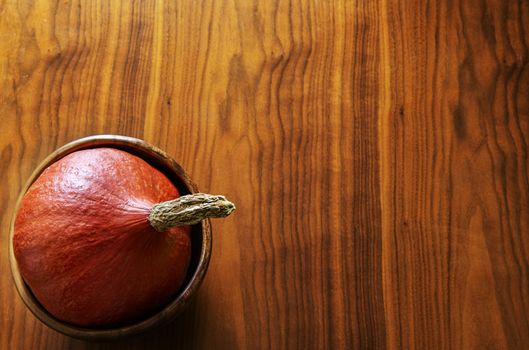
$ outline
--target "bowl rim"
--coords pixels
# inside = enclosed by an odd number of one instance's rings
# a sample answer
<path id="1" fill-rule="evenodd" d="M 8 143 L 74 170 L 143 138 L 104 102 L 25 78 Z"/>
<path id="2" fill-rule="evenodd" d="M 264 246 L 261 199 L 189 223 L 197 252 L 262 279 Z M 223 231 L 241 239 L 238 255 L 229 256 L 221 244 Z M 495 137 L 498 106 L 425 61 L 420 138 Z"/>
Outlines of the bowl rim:
<path id="1" fill-rule="evenodd" d="M 21 200 L 29 188 L 38 177 L 48 166 L 69 154 L 79 150 L 93 148 L 108 147 L 126 150 L 127 148 L 134 149 L 145 156 L 154 157 L 157 162 L 161 162 L 167 170 L 158 169 L 164 173 L 169 169 L 179 178 L 184 186 L 192 193 L 198 192 L 198 188 L 179 164 L 162 150 L 140 139 L 128 136 L 104 134 L 85 137 L 70 142 L 57 149 L 45 158 L 32 173 L 22 189 L 16 203 L 12 216 L 8 243 L 9 247 L 9 258 L 12 276 L 18 293 L 26 306 L 38 319 L 49 327 L 63 334 L 77 338 L 89 340 L 98 340 L 113 339 L 142 333 L 174 319 L 185 307 L 201 285 L 208 267 L 211 255 L 212 241 L 211 225 L 209 220 L 204 220 L 199 224 L 202 231 L 202 244 L 198 263 L 194 272 L 190 279 L 173 301 L 172 301 L 157 313 L 143 320 L 130 325 L 104 329 L 87 328 L 73 325 L 55 318 L 40 304 L 24 281 L 19 271 L 13 248 L 14 226 Z"/>

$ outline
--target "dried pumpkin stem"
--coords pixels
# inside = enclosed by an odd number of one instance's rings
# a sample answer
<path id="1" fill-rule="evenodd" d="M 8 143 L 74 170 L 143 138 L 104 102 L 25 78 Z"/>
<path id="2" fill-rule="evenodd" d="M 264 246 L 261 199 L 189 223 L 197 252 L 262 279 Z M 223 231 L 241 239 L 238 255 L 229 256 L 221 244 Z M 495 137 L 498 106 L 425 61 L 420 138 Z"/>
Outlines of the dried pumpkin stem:
<path id="1" fill-rule="evenodd" d="M 235 205 L 223 196 L 219 195 L 213 195 L 201 193 L 195 193 L 197 194 L 185 195 L 176 199 L 156 204 L 152 208 L 148 219 L 150 223 L 157 231 L 162 232 L 168 228 L 175 226 L 192 225 L 208 218 L 216 218 L 225 217 L 232 213 L 235 209 Z"/>

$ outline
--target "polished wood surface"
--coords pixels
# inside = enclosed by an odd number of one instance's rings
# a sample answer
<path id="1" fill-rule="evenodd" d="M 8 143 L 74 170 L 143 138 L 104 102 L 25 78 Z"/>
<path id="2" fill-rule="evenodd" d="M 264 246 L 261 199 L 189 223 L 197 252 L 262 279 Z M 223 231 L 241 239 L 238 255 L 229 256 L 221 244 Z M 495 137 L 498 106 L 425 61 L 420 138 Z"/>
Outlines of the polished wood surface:
<path id="1" fill-rule="evenodd" d="M 529 348 L 529 20 L 529 2 L 521 0 L 423 0 L 307 1 L 194 0 L 98 1 L 0 0 L 0 212 L 0 349 L 102 349 L 247 348 L 302 349 L 373 348 L 408 349 Z M 58 334 L 37 321 L 19 299 L 9 273 L 8 244 L 9 224 L 18 194 L 34 168 L 57 147 L 83 136 L 102 133 L 127 135 L 144 139 L 174 156 L 203 191 L 227 194 L 239 209 L 230 219 L 213 221 L 213 249 L 210 267 L 196 299 L 176 322 L 144 335 L 111 343 L 89 343 Z"/>

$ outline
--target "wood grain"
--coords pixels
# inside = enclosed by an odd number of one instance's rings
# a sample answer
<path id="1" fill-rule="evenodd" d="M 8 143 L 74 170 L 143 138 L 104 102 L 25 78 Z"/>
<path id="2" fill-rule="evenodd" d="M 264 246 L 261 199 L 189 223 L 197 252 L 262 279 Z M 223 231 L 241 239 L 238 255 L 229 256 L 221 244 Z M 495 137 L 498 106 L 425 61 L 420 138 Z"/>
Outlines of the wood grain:
<path id="1" fill-rule="evenodd" d="M 529 164 L 529 2 L 521 0 L 376 0 L 354 1 L 148 0 L 144 1 L 0 0 L 0 178 L 4 181 L 0 189 L 0 349 L 280 348 L 375 348 L 406 349 L 529 348 Z M 34 167 L 57 147 L 82 136 L 106 133 L 139 137 L 169 152 L 187 171 L 203 191 L 226 194 L 237 204 L 238 212 L 228 220 L 213 222 L 213 252 L 210 269 L 195 301 L 175 323 L 142 336 L 111 343 L 89 343 L 65 337 L 43 326 L 23 306 L 10 279 L 7 250 L 8 228 L 17 195 Z"/>
<path id="2" fill-rule="evenodd" d="M 446 1 L 422 3 L 388 1 L 382 50 L 385 82 L 383 114 L 379 115 L 382 135 L 380 139 L 382 196 L 384 296 L 389 343 L 402 348 L 501 348 L 520 349 L 529 347 L 529 190 L 528 165 L 529 117 L 528 20 L 529 2 L 520 1 Z"/>

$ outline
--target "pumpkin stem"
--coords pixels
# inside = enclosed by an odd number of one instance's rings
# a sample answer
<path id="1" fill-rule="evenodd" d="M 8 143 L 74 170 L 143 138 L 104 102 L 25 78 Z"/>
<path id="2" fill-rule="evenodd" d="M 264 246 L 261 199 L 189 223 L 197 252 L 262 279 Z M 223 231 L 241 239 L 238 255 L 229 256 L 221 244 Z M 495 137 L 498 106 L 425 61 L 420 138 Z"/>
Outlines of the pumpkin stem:
<path id="1" fill-rule="evenodd" d="M 232 213 L 235 209 L 235 205 L 223 196 L 219 195 L 213 195 L 201 193 L 195 193 L 197 194 L 185 195 L 173 200 L 159 203 L 153 206 L 148 219 L 153 228 L 160 232 L 164 232 L 167 228 L 175 226 L 193 225 L 207 218 L 216 218 L 225 217 Z"/>

